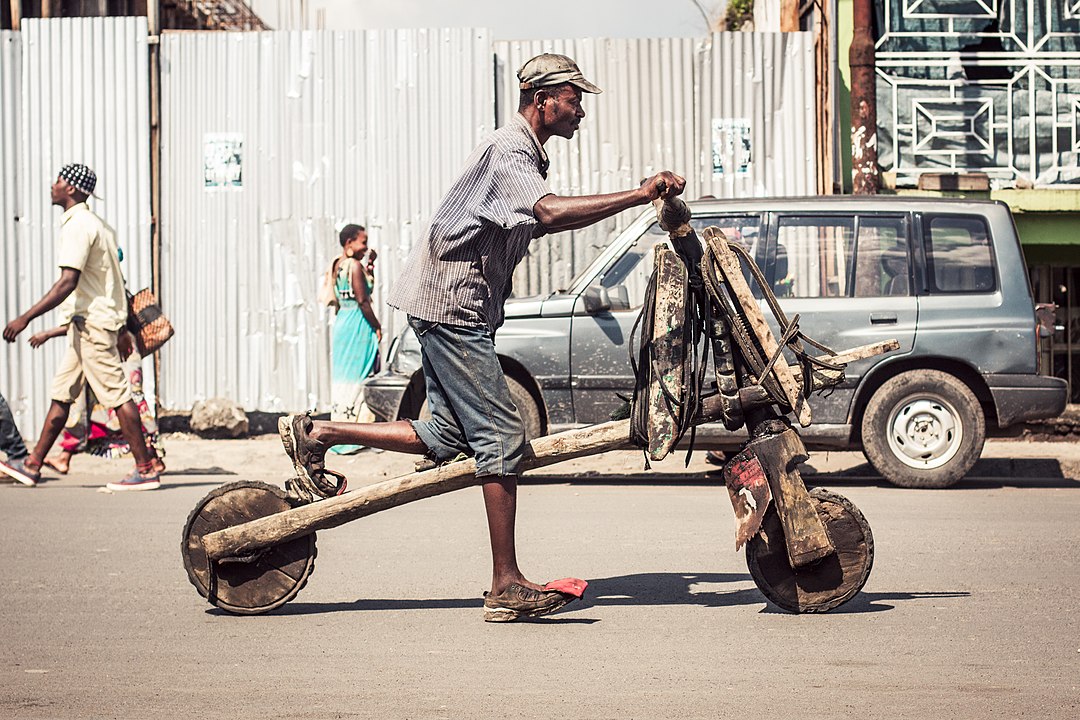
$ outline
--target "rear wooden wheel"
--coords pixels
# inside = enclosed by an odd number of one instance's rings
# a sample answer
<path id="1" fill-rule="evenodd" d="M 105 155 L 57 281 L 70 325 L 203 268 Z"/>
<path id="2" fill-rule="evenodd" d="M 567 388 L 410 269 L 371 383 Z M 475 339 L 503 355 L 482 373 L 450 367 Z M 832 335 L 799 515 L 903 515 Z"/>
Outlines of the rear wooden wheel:
<path id="1" fill-rule="evenodd" d="M 839 494 L 817 487 L 809 494 L 837 552 L 802 568 L 792 568 L 788 559 L 782 525 L 774 504 L 770 505 L 764 517 L 760 531 L 747 543 L 746 554 L 748 569 L 757 586 L 768 599 L 783 609 L 795 613 L 825 612 L 841 605 L 852 598 L 862 589 L 871 571 L 874 553 L 873 537 L 868 523 L 855 505 Z"/>
<path id="2" fill-rule="evenodd" d="M 262 482 L 240 481 L 223 485 L 206 495 L 191 512 L 184 527 L 181 549 L 184 566 L 191 582 L 202 596 L 214 605 L 231 613 L 248 615 L 264 613 L 279 607 L 295 597 L 313 571 L 316 554 L 316 537 L 314 533 L 243 557 L 224 559 L 210 564 L 201 542 L 204 535 L 252 520 L 278 513 L 291 508 L 283 489 Z"/>

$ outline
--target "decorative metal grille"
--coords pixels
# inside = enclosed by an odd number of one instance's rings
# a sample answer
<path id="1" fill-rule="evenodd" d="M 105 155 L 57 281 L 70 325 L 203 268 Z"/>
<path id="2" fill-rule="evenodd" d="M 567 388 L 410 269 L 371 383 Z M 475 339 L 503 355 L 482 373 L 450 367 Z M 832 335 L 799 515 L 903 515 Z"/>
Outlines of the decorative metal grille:
<path id="1" fill-rule="evenodd" d="M 921 172 L 987 172 L 996 187 L 1080 184 L 1080 0 L 887 0 L 878 7 L 877 75 L 879 164 L 896 172 L 898 185 L 913 185 Z"/>

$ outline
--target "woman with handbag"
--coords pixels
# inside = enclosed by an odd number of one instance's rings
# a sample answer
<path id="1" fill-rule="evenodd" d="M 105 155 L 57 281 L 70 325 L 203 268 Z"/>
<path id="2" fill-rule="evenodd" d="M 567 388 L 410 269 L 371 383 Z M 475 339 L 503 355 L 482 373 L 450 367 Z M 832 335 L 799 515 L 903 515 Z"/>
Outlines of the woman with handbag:
<path id="1" fill-rule="evenodd" d="M 381 334 L 381 325 L 373 310 L 371 295 L 374 285 L 374 265 L 376 251 L 369 249 L 366 230 L 361 225 L 349 224 L 341 230 L 339 237 L 343 253 L 335 260 L 327 274 L 332 283 L 334 303 L 336 307 L 331 344 L 332 394 L 331 421 L 373 422 L 375 418 L 364 402 L 363 384 L 372 373 L 378 357 Z M 361 445 L 339 445 L 330 449 L 339 454 L 350 454 L 362 449 Z"/>

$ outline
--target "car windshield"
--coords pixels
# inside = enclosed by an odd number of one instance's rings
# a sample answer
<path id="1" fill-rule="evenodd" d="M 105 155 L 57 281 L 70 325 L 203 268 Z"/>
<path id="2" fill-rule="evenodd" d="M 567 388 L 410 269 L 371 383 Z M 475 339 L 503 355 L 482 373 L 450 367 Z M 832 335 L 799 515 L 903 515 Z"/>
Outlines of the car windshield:
<path id="1" fill-rule="evenodd" d="M 651 256 L 652 249 L 657 242 L 668 240 L 668 235 L 653 220 L 627 249 L 625 254 L 616 257 L 611 265 L 604 267 L 598 266 L 599 258 L 591 262 L 573 278 L 566 288 L 580 288 L 602 275 L 602 286 L 611 287 L 620 284 L 624 279 L 632 276 L 635 268 L 646 267 L 646 276 L 651 270 L 651 266 L 641 264 L 642 260 Z M 726 237 L 739 243 L 753 256 L 758 252 L 760 218 L 757 214 L 743 215 L 722 215 L 703 213 L 692 218 L 691 224 L 699 234 L 707 227 L 715 226 L 722 230 Z M 565 287 L 555 292 L 566 292 Z"/>

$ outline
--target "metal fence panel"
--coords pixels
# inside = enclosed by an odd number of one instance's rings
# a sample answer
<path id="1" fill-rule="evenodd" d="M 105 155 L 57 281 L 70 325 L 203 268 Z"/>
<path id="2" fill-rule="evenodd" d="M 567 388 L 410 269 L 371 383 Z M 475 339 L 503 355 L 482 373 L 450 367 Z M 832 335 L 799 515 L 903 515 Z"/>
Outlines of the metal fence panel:
<path id="1" fill-rule="evenodd" d="M 16 283 L 10 270 L 18 266 L 15 238 L 20 206 L 17 190 L 19 173 L 18 166 L 20 160 L 19 137 L 21 58 L 21 33 L 9 31 L 0 31 L 0 137 L 0 238 L 0 264 L 4 269 L 4 284 L 0 291 L 0 308 L 3 312 L 1 323 L 5 323 L 18 309 L 16 303 Z M 13 390 L 9 377 L 12 359 L 4 349 L 3 365 L 0 369 L 0 392 Z"/>
<path id="2" fill-rule="evenodd" d="M 330 400 L 329 315 L 315 300 L 320 274 L 340 251 L 336 228 L 349 221 L 367 226 L 371 245 L 379 250 L 374 301 L 388 340 L 401 325 L 382 302 L 419 232 L 468 153 L 493 124 L 492 54 L 486 30 L 445 29 L 351 32 L 167 33 L 162 36 L 163 127 L 162 132 L 162 296 L 178 334 L 163 348 L 161 401 L 166 408 L 186 409 L 199 399 L 223 394 L 250 411 L 328 409 Z"/>
<path id="3" fill-rule="evenodd" d="M 687 198 L 709 195 L 720 197 L 802 195 L 815 193 L 813 37 L 811 33 L 718 33 L 705 38 L 647 39 L 586 39 L 555 41 L 503 42 L 495 43 L 498 116 L 502 124 L 516 111 L 519 92 L 515 72 L 530 56 L 551 51 L 574 57 L 586 76 L 605 92 L 582 99 L 587 116 L 573 141 L 555 138 L 545 146 L 551 159 L 549 185 L 556 194 L 593 194 L 627 189 L 656 172 L 667 168 L 687 177 Z M 641 207 L 580 231 L 561 234 L 535 242 L 515 276 L 515 295 L 543 294 L 567 285 L 625 225 L 641 212 Z"/>
<path id="4" fill-rule="evenodd" d="M 816 190 L 814 33 L 732 33 L 715 33 L 699 49 L 699 164 L 702 193 L 722 198 L 814 195 Z"/>
<path id="5" fill-rule="evenodd" d="M 50 205 L 49 189 L 63 163 L 83 162 L 98 173 L 97 194 L 103 199 L 91 201 L 93 209 L 115 228 L 126 259 L 122 265 L 130 287 L 135 290 L 150 283 L 149 91 L 146 18 L 102 18 L 24 19 L 20 34 L 6 33 L 2 64 L 4 111 L 4 261 L 3 318 L 11 319 L 41 297 L 59 276 L 53 255 L 60 213 Z M 61 356 L 63 341 L 55 340 L 36 352 L 25 343 L 29 334 L 57 323 L 55 312 L 33 323 L 16 345 L 4 347 L 0 383 L 24 434 L 35 435 L 43 419 L 52 377 Z M 148 398 L 154 397 L 152 373 L 146 373 Z M 15 213 L 7 215 L 7 203 L 14 203 Z M 22 66 L 19 73 L 9 71 L 15 62 Z M 18 130 L 11 129 L 12 115 L 18 120 Z M 7 153 L 17 147 L 17 162 Z"/>
<path id="6" fill-rule="evenodd" d="M 898 185 L 916 185 L 923 172 L 963 173 L 986 172 L 995 187 L 1075 187 L 1080 181 L 1080 3 L 1003 0 L 992 3 L 956 3 L 948 7 L 889 0 L 881 5 L 878 22 L 883 31 L 877 43 L 878 155 L 881 166 L 896 172 Z"/>

